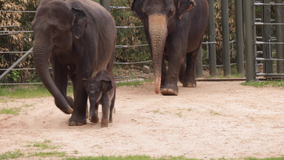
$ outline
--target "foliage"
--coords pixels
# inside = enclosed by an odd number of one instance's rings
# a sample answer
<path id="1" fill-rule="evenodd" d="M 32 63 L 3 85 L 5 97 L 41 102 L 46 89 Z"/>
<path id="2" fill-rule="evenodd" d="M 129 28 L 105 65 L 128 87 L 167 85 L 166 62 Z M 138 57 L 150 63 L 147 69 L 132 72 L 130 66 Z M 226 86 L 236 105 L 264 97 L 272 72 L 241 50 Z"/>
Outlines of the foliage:
<path id="1" fill-rule="evenodd" d="M 1 12 L 0 19 L 0 26 L 18 26 L 16 27 L 7 27 L 1 28 L 1 31 L 31 31 L 31 22 L 34 16 L 34 13 L 10 12 Z M 17 51 L 25 51 L 29 50 L 32 46 L 32 39 L 33 33 L 19 33 L 18 34 L 6 35 L 1 35 L 0 42 L 0 52 Z M 10 11 L 35 11 L 38 4 L 40 0 L 15 0 L 11 2 L 10 0 L 0 0 L 0 9 Z M 26 82 L 30 80 L 34 77 L 35 72 L 29 72 L 27 69 L 22 71 L 13 71 L 13 73 L 6 77 L 0 82 Z M 1 53 L 0 56 L 0 68 L 7 68 L 20 58 L 24 53 L 7 54 Z M 18 66 L 20 68 L 30 68 L 34 67 L 33 61 L 32 59 L 32 55 L 29 55 L 25 61 L 21 62 Z M 0 75 L 4 72 L 0 71 Z M 12 33 L 10 32 L 4 32 L 7 33 Z"/>
<path id="2" fill-rule="evenodd" d="M 25 156 L 24 155 L 24 153 L 21 153 L 20 150 L 18 150 L 11 152 L 9 151 L 4 153 L 0 155 L 0 160 L 9 159 L 13 159 L 21 157 Z"/>
<path id="3" fill-rule="evenodd" d="M 125 48 L 117 48 L 115 52 L 115 61 L 118 62 L 126 62 L 143 61 L 150 60 L 151 58 L 148 45 L 143 47 Z M 148 44 L 144 32 L 144 28 L 135 28 L 127 29 L 123 28 L 119 29 L 118 27 L 117 32 L 118 37 L 117 40 L 117 45 L 133 45 Z M 112 8 L 111 13 L 115 21 L 117 26 L 143 26 L 143 24 L 140 19 L 138 19 L 130 9 L 113 9 Z M 111 3 L 112 6 L 124 6 L 131 7 L 132 1 L 133 0 L 112 0 Z"/>
<path id="4" fill-rule="evenodd" d="M 259 81 L 253 82 L 255 81 L 250 82 L 246 82 L 242 83 L 241 84 L 245 86 L 253 86 L 258 88 L 265 87 L 270 87 L 268 86 L 275 87 L 284 87 L 284 80 L 280 80 L 282 81 Z"/>
<path id="5" fill-rule="evenodd" d="M 12 108 L 6 109 L 7 108 L 0 109 L 0 114 L 5 114 L 18 115 L 21 110 L 21 108 L 14 107 L 16 108 Z"/>

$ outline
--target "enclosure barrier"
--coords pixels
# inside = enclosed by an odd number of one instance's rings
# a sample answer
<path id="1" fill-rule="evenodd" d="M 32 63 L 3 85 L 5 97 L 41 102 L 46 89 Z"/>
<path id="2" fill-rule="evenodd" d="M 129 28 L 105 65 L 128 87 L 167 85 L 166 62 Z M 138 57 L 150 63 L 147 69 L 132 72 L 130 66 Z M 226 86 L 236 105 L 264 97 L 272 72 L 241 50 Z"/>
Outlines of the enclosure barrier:
<path id="1" fill-rule="evenodd" d="M 228 34 L 228 30 L 223 33 L 227 38 L 222 43 L 226 51 L 223 55 L 225 56 L 223 65 L 216 65 L 216 48 L 214 16 L 214 0 L 208 0 L 209 4 L 209 10 L 210 14 L 208 28 L 209 35 L 208 42 L 203 42 L 202 45 L 207 45 L 207 57 L 209 60 L 209 65 L 202 65 L 202 61 L 201 61 L 201 65 L 197 62 L 196 73 L 197 77 L 202 77 L 202 73 L 203 69 L 202 67 L 209 67 L 210 73 L 212 77 L 216 76 L 216 67 L 223 67 L 224 71 L 224 75 L 229 76 L 230 74 L 230 65 L 237 65 L 238 71 L 242 76 L 244 72 L 242 68 L 244 68 L 243 55 L 243 49 L 242 44 L 243 46 L 242 35 L 242 1 L 235 1 L 236 11 L 236 16 L 237 26 L 237 41 L 234 40 L 229 42 Z M 230 63 L 230 53 L 229 49 L 231 43 L 233 49 L 233 43 L 237 43 L 237 63 Z M 222 21 L 227 27 L 228 21 L 228 10 L 228 3 L 224 0 L 222 0 L 222 9 L 224 9 Z M 108 10 L 113 9 L 130 9 L 130 7 L 120 6 L 110 6 L 109 0 L 100 0 L 101 4 Z M 35 68 L 14 68 L 18 63 L 14 63 L 9 69 L 0 69 L 1 70 L 6 70 L 5 75 L 2 73 L 0 80 L 10 71 L 13 70 L 35 70 Z M 123 65 L 142 64 L 147 63 L 151 63 L 151 59 L 147 61 L 135 62 L 114 62 L 114 64 Z M 0 34 L 8 35 L 11 34 L 16 34 L 28 32 L 30 33 L 34 31 L 1 31 Z M 146 46 L 149 44 L 141 44 L 139 45 L 116 45 L 116 48 L 120 48 L 139 47 Z M 30 54 L 32 49 L 28 51 L 16 51 L 0 52 L 2 54 L 10 54 L 23 53 Z M 117 29 L 126 29 L 137 28 L 141 28 L 144 26 L 117 26 Z M 0 10 L 0 12 L 11 12 L 36 13 L 36 11 L 14 11 Z M 202 53 L 200 49 L 198 59 L 203 60 L 202 59 Z M 25 59 L 23 57 L 17 61 Z M 1 26 L 2 29 L 7 26 Z M 8 26 L 11 27 L 19 27 L 17 26 Z M 234 51 L 232 48 L 232 56 Z M 120 76 L 116 78 L 121 78 Z"/>
<path id="2" fill-rule="evenodd" d="M 257 1 L 253 3 L 253 7 L 262 7 L 262 18 L 255 18 L 254 22 L 254 26 L 261 26 L 263 31 L 262 32 L 262 37 L 257 37 L 257 39 L 262 38 L 262 41 L 255 40 L 254 46 L 255 52 L 255 66 L 256 78 L 262 76 L 268 78 L 275 77 L 279 77 L 283 78 L 284 68 L 284 62 L 283 64 L 284 58 L 283 47 L 284 43 L 283 28 L 284 25 L 283 20 L 283 10 L 284 2 L 281 0 L 275 0 L 275 2 L 270 2 L 270 0 L 262 0 L 262 2 Z M 271 6 L 275 7 L 275 23 L 272 23 L 271 15 L 270 14 L 272 9 Z M 263 61 L 263 74 L 258 68 L 258 61 Z M 272 37 L 272 31 L 271 33 L 272 26 L 276 26 L 276 37 Z M 273 45 L 276 45 L 276 50 L 277 58 L 273 58 Z M 273 69 L 273 61 L 277 62 L 277 74 Z M 257 51 L 256 49 L 258 45 L 262 45 L 262 51 Z M 260 57 L 261 53 L 263 57 Z"/>

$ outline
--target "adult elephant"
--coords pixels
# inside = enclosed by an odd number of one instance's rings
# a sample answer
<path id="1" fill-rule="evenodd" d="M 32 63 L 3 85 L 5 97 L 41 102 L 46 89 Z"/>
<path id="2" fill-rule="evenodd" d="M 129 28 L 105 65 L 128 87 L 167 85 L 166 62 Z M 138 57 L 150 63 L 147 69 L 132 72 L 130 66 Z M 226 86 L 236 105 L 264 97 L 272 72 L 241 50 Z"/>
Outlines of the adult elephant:
<path id="1" fill-rule="evenodd" d="M 37 10 L 37 13 L 32 23 L 32 27 L 34 32 L 33 54 L 36 70 L 41 80 L 45 86 L 54 97 L 56 106 L 65 113 L 72 114 L 68 124 L 72 126 L 86 124 L 87 98 L 87 94 L 84 85 L 84 80 L 89 79 L 93 73 L 102 70 L 107 70 L 112 72 L 113 63 L 116 40 L 116 28 L 115 23 L 110 13 L 99 4 L 90 0 L 42 0 Z M 74 100 L 66 95 L 68 76 L 72 80 L 74 95 Z M 52 74 L 53 78 L 50 76 L 48 60 L 49 58 L 52 65 Z"/>
<path id="2" fill-rule="evenodd" d="M 153 61 L 155 91 L 158 95 L 161 91 L 162 94 L 175 95 L 179 94 L 177 84 L 179 77 L 184 87 L 196 87 L 195 74 L 195 69 L 196 59 L 208 21 L 208 5 L 207 0 L 134 0 L 131 8 L 142 21 L 143 20 L 146 37 L 148 41 Z M 182 61 L 186 54 L 186 68 Z M 165 59 L 168 61 L 168 68 L 166 69 Z"/>

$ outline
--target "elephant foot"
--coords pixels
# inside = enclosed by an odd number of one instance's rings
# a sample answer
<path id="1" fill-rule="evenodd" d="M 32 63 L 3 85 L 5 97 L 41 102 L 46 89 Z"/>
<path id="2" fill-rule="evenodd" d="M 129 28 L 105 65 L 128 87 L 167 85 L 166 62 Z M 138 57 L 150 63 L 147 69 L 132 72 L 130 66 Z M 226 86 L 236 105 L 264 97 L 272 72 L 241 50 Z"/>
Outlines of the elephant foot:
<path id="1" fill-rule="evenodd" d="M 99 119 L 95 119 L 97 120 L 90 118 L 89 117 L 90 122 L 94 123 L 98 123 L 99 121 Z"/>
<path id="2" fill-rule="evenodd" d="M 73 115 L 69 120 L 69 126 L 81 126 L 87 124 L 87 122 L 85 118 L 86 117 L 82 118 L 78 119 L 80 118 L 73 118 Z"/>
<path id="3" fill-rule="evenodd" d="M 192 88 L 196 88 L 196 82 L 193 83 L 189 82 L 188 83 L 184 83 L 183 86 L 184 87 Z"/>
<path id="4" fill-rule="evenodd" d="M 167 88 L 162 88 L 160 92 L 162 93 L 160 94 L 167 95 L 178 95 L 178 91 L 173 89 Z"/>
<path id="5" fill-rule="evenodd" d="M 108 122 L 107 118 L 102 118 L 101 127 L 108 127 Z"/>
<path id="6" fill-rule="evenodd" d="M 91 118 L 89 120 L 93 123 L 98 123 L 99 121 L 99 119 L 97 115 L 95 114 L 93 114 Z"/>

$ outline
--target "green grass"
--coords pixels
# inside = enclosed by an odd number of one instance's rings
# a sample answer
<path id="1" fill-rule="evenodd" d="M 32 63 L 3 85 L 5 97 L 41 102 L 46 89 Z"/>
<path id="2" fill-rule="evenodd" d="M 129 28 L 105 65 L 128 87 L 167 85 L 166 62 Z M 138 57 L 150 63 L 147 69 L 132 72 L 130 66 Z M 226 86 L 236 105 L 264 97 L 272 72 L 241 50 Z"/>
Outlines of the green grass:
<path id="1" fill-rule="evenodd" d="M 182 156 L 178 157 L 166 156 L 159 158 L 154 158 L 147 156 L 131 156 L 121 157 L 123 156 L 115 157 L 111 156 L 107 157 L 106 156 L 103 156 L 99 157 L 87 157 L 71 158 L 67 158 L 63 160 L 201 160 L 203 159 L 198 159 L 186 158 Z M 271 158 L 266 158 L 262 159 L 254 158 L 239 158 L 231 159 L 233 158 L 228 159 L 224 158 L 214 159 L 209 159 L 212 160 L 247 160 L 284 160 L 284 157 L 277 157 L 273 158 L 275 157 Z"/>
<path id="2" fill-rule="evenodd" d="M 42 85 L 29 85 L 27 86 L 1 86 L 0 91 L 0 96 L 16 99 L 31 98 L 46 97 L 51 96 L 51 95 L 47 89 Z M 67 91 L 67 95 L 71 95 L 73 94 L 73 90 L 72 86 L 68 86 Z"/>
<path id="3" fill-rule="evenodd" d="M 0 160 L 11 159 L 19 158 L 24 157 L 39 157 L 43 158 L 50 157 L 62 157 L 62 160 L 201 160 L 203 159 L 198 159 L 186 158 L 182 156 L 176 157 L 169 156 L 165 156 L 158 158 L 153 158 L 149 156 L 142 155 L 126 156 L 120 156 L 116 157 L 114 156 L 110 156 L 90 157 L 92 156 L 86 157 L 72 157 L 68 156 L 66 152 L 51 151 L 47 152 L 29 152 L 27 156 L 19 150 L 14 150 L 16 151 L 10 151 L 0 154 Z M 260 158 L 247 157 L 249 158 L 228 158 L 230 159 L 222 158 L 215 159 L 211 158 L 210 160 L 284 160 L 284 157 L 275 157 L 259 159 Z M 77 155 L 77 150 L 76 153 Z"/>
<path id="4" fill-rule="evenodd" d="M 253 82 L 247 82 L 241 83 L 241 85 L 248 86 L 253 86 L 259 88 L 268 86 L 275 87 L 284 87 L 284 82 L 283 80 L 281 81 L 257 81 L 259 82 L 255 81 L 257 82 L 251 81 Z"/>
<path id="5" fill-rule="evenodd" d="M 42 142 L 29 142 L 27 143 L 32 143 L 26 146 L 27 147 L 37 147 L 43 150 L 48 149 L 56 149 L 60 147 L 58 146 L 51 145 L 51 141 L 49 140 L 45 140 Z"/>
<path id="6" fill-rule="evenodd" d="M 24 153 L 20 153 L 22 152 L 19 150 L 15 150 L 17 151 L 11 151 L 13 152 L 9 151 L 4 153 L 0 155 L 0 160 L 11 159 L 19 158 L 20 157 L 24 157 Z"/>
<path id="7" fill-rule="evenodd" d="M 42 85 L 29 85 L 27 86 L 1 86 L 0 89 L 0 102 L 3 103 L 7 103 L 7 100 L 3 97 L 6 97 L 12 99 L 24 99 L 33 98 L 46 97 L 51 96 L 51 95 L 47 89 Z M 123 82 L 117 83 L 117 87 L 126 86 L 138 86 L 145 82 L 151 82 L 154 80 L 147 80 L 143 81 L 139 81 Z M 67 95 L 69 96 L 73 95 L 73 88 L 70 84 L 67 88 Z"/>
<path id="8" fill-rule="evenodd" d="M 81 157 L 77 158 L 73 157 L 74 158 L 67 158 L 63 160 L 153 160 L 153 158 L 146 156 L 127 156 L 123 157 L 121 156 L 117 157 L 111 156 L 105 157 L 107 156 L 103 156 L 99 157 Z"/>
<path id="9" fill-rule="evenodd" d="M 118 87 L 125 86 L 135 86 L 136 87 L 144 83 L 145 82 L 153 82 L 153 80 L 148 80 L 140 81 L 136 80 L 138 81 L 123 82 L 119 82 L 115 85 Z"/>
<path id="10" fill-rule="evenodd" d="M 214 115 L 223 116 L 223 115 L 219 113 L 212 110 L 210 110 L 210 113 Z"/>
<path id="11" fill-rule="evenodd" d="M 18 115 L 20 113 L 21 109 L 22 108 L 14 107 L 16 108 L 11 108 L 7 109 L 3 108 L 4 109 L 0 109 L 0 114 L 5 114 Z"/>
<path id="12" fill-rule="evenodd" d="M 29 157 L 43 157 L 41 158 L 50 157 L 65 157 L 67 156 L 66 152 L 50 151 L 52 152 L 39 152 L 29 153 Z"/>

